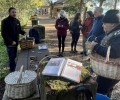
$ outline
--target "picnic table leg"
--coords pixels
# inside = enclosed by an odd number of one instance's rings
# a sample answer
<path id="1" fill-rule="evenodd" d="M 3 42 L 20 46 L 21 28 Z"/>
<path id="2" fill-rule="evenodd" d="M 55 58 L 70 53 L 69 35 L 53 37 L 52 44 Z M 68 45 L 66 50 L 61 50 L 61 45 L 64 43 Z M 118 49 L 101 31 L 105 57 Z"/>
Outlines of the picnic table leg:
<path id="1" fill-rule="evenodd" d="M 40 88 L 41 100 L 47 100 L 46 97 L 45 82 L 44 77 L 42 74 L 40 77 Z"/>

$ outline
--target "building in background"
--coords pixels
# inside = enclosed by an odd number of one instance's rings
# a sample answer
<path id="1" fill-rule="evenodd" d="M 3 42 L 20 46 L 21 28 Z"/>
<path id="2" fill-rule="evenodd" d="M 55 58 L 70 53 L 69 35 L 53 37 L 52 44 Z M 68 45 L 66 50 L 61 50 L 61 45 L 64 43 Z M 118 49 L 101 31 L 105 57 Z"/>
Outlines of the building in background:
<path id="1" fill-rule="evenodd" d="M 53 11 L 53 17 L 56 17 L 54 18 L 58 17 L 58 13 L 62 8 L 63 10 L 64 5 L 64 1 L 66 0 L 57 0 L 55 3 Z"/>
<path id="2" fill-rule="evenodd" d="M 54 18 L 58 17 L 58 13 L 62 8 L 63 10 L 64 5 L 64 1 L 66 0 L 54 0 L 53 4 L 54 3 L 53 11 L 52 9 L 52 15 Z M 50 17 L 50 5 L 49 4 L 45 4 L 47 5 L 43 6 L 37 10 L 37 14 L 40 15 L 49 15 Z"/>

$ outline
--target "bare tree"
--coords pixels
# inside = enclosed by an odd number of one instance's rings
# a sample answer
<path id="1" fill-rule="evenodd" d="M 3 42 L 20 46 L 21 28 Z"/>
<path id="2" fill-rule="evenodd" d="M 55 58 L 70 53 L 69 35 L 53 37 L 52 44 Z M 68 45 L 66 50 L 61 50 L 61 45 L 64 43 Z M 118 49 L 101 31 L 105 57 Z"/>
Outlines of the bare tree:
<path id="1" fill-rule="evenodd" d="M 99 3 L 99 7 L 103 7 L 102 6 L 104 2 L 105 1 L 107 0 L 99 0 L 100 4 Z"/>
<path id="2" fill-rule="evenodd" d="M 115 4 L 114 2 L 114 8 L 115 10 L 118 2 L 119 1 L 120 1 L 120 0 L 118 0 L 114 0 Z"/>
<path id="3" fill-rule="evenodd" d="M 52 19 L 53 15 L 52 13 L 55 5 L 56 4 L 52 1 L 54 0 L 46 0 L 50 7 L 50 16 Z"/>

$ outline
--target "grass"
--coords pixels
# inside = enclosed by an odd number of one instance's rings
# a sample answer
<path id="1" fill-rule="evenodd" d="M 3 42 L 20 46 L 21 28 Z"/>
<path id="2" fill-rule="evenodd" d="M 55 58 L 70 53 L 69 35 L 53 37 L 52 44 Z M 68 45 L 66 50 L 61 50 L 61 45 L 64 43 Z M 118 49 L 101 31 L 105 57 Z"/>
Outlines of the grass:
<path id="1" fill-rule="evenodd" d="M 3 42 L 2 36 L 0 34 L 0 45 L 1 43 L 0 48 L 0 79 L 4 78 L 8 73 L 8 70 L 6 66 L 7 66 L 8 59 L 7 55 L 6 48 Z"/>

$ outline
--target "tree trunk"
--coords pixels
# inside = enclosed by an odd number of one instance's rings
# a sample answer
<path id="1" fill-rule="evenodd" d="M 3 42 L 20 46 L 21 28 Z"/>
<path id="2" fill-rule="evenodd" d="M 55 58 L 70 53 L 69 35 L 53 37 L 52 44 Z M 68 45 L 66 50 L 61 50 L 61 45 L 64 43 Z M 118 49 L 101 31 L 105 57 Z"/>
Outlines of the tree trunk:
<path id="1" fill-rule="evenodd" d="M 100 7 L 102 7 L 103 3 L 105 0 L 100 0 L 99 8 Z"/>
<path id="2" fill-rule="evenodd" d="M 84 9 L 83 20 L 83 24 L 86 18 L 86 15 L 87 7 L 85 7 Z"/>
<path id="3" fill-rule="evenodd" d="M 118 0 L 115 0 L 114 9 L 116 9 L 117 1 Z"/>
<path id="4" fill-rule="evenodd" d="M 52 19 L 53 15 L 53 12 L 54 4 L 51 3 L 50 6 L 50 16 Z"/>
<path id="5" fill-rule="evenodd" d="M 50 4 L 50 16 L 52 19 L 52 8 Z"/>
<path id="6" fill-rule="evenodd" d="M 78 7 L 80 7 L 78 9 L 80 13 L 82 11 L 82 7 L 83 7 L 84 0 L 81 0 Z"/>

